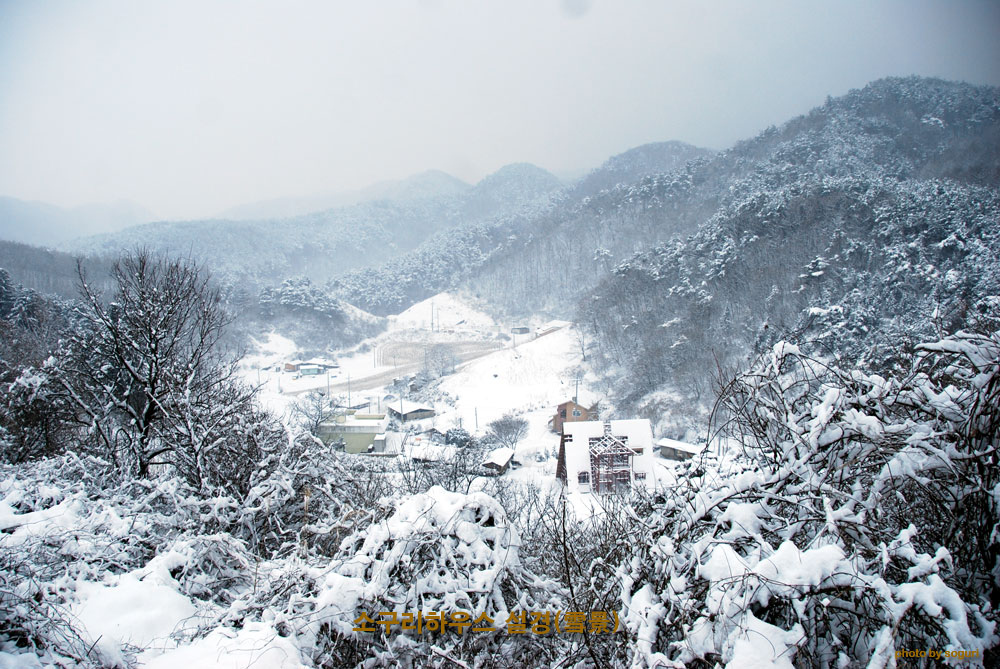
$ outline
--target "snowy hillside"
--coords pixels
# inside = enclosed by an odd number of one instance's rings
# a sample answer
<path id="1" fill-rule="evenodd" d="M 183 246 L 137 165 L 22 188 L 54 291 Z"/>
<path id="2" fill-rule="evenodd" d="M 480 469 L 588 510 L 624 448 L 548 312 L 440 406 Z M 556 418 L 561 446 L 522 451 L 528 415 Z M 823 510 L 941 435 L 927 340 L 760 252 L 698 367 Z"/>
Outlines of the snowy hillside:
<path id="1" fill-rule="evenodd" d="M 575 185 L 547 203 L 540 197 L 538 207 L 488 221 L 451 228 L 431 236 L 415 249 L 376 267 L 349 272 L 329 283 L 333 293 L 377 314 L 391 314 L 438 292 L 466 287 L 486 298 L 491 307 L 517 315 L 529 315 L 539 310 L 565 318 L 571 316 L 579 291 L 619 258 L 646 246 L 629 226 L 612 229 L 608 220 L 595 227 L 590 201 L 593 196 L 609 197 L 604 189 L 681 169 L 688 161 L 710 155 L 709 151 L 678 142 L 665 142 L 640 146 L 613 157 Z M 513 183 L 513 188 L 537 189 L 537 183 L 551 183 L 548 179 L 536 178 L 537 168 L 523 165 L 508 167 L 482 182 L 482 187 L 503 176 Z M 530 290 L 524 290 L 524 280 L 531 281 Z M 528 268 L 510 266 L 527 262 Z M 540 284 L 552 278 L 543 290 Z M 562 258 L 554 267 L 552 259 Z M 631 223 L 620 218 L 618 223 Z"/>
<path id="2" fill-rule="evenodd" d="M 985 154 L 1000 155 L 1000 144 L 988 142 L 1000 125 L 1000 90 L 930 80 L 902 79 L 876 82 L 720 155 L 714 162 L 745 175 L 731 182 L 722 204 L 693 236 L 658 245 L 618 265 L 581 305 L 579 317 L 587 326 L 600 365 L 623 380 L 621 399 L 635 406 L 662 387 L 686 390 L 681 405 L 710 394 L 711 370 L 739 368 L 780 339 L 792 339 L 827 355 L 881 371 L 905 367 L 917 341 L 965 328 L 989 328 L 999 317 L 994 296 L 1000 293 L 1000 243 L 996 223 L 1000 215 L 1000 196 Z M 963 159 L 956 151 L 974 137 L 979 138 L 979 149 Z M 689 198 L 682 186 L 671 198 Z"/>
<path id="3" fill-rule="evenodd" d="M 595 195 L 602 191 L 611 189 L 620 184 L 629 185 L 647 176 L 674 172 L 684 167 L 689 161 L 710 156 L 712 151 L 676 141 L 645 144 L 634 148 L 610 158 L 598 168 L 590 172 L 574 186 L 575 192 L 585 197 Z"/>

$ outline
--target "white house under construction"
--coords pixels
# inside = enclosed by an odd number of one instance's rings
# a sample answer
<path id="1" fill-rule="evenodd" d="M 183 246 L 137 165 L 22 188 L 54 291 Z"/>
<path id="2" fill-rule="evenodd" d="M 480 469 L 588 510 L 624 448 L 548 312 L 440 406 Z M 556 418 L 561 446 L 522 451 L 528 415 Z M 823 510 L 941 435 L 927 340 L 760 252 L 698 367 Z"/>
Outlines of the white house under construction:
<path id="1" fill-rule="evenodd" d="M 653 438 L 650 422 L 645 419 L 567 422 L 563 426 L 557 469 L 557 475 L 571 491 L 605 493 L 626 491 L 635 485 L 655 485 L 654 472 L 655 463 Z"/>

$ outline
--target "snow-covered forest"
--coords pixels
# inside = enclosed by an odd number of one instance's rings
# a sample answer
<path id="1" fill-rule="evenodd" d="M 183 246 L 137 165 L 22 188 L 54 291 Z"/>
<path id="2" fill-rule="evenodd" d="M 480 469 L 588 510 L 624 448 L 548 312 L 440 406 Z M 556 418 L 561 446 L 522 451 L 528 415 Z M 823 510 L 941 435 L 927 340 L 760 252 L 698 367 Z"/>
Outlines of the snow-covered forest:
<path id="1" fill-rule="evenodd" d="M 531 164 L 511 165 L 473 185 L 439 177 L 380 192 L 377 199 L 287 219 L 151 224 L 68 244 L 81 258 L 10 243 L 0 250 L 0 551 L 0 666 L 463 667 L 814 667 L 997 666 L 1000 636 L 1000 88 L 912 77 L 879 80 L 718 153 L 670 141 L 623 152 L 568 186 Z M 697 456 L 674 463 L 656 451 L 648 484 L 582 493 L 558 478 L 572 441 L 547 421 L 567 399 L 600 421 L 649 419 L 653 436 L 693 443 Z M 328 433 L 368 420 L 379 426 L 382 447 L 350 448 L 350 432 Z"/>

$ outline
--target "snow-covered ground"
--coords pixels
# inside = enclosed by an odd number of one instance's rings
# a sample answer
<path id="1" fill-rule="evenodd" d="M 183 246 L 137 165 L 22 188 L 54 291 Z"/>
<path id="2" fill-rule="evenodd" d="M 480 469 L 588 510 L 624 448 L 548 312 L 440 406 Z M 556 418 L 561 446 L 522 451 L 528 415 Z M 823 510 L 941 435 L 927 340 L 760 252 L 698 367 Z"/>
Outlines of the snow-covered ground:
<path id="1" fill-rule="evenodd" d="M 482 332 L 498 326 L 495 320 L 487 314 L 474 308 L 461 298 L 451 293 L 441 293 L 414 305 L 398 315 L 388 317 L 390 331 L 410 329 L 431 331 L 432 323 L 435 331 L 452 331 Z"/>

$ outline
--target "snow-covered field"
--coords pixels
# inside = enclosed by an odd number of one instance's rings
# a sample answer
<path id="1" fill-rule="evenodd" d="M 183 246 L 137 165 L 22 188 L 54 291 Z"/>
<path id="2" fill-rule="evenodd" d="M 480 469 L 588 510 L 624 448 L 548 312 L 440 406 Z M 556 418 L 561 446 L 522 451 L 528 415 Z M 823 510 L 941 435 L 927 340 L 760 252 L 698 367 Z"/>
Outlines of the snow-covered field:
<path id="1" fill-rule="evenodd" d="M 255 349 L 243 359 L 245 380 L 261 386 L 261 398 L 265 405 L 280 414 L 297 396 L 312 389 L 346 397 L 350 393 L 352 402 L 370 400 L 376 404 L 383 394 L 382 390 L 396 378 L 415 373 L 424 368 L 428 352 L 436 344 L 447 344 L 462 358 L 477 357 L 500 347 L 503 343 L 497 338 L 502 328 L 491 317 L 469 306 L 457 297 L 444 292 L 417 304 L 396 316 L 389 317 L 387 331 L 379 336 L 365 341 L 346 351 L 329 352 L 340 367 L 316 376 L 300 376 L 294 373 L 281 371 L 284 364 L 301 358 L 303 354 L 293 341 L 273 332 L 255 343 Z"/>

